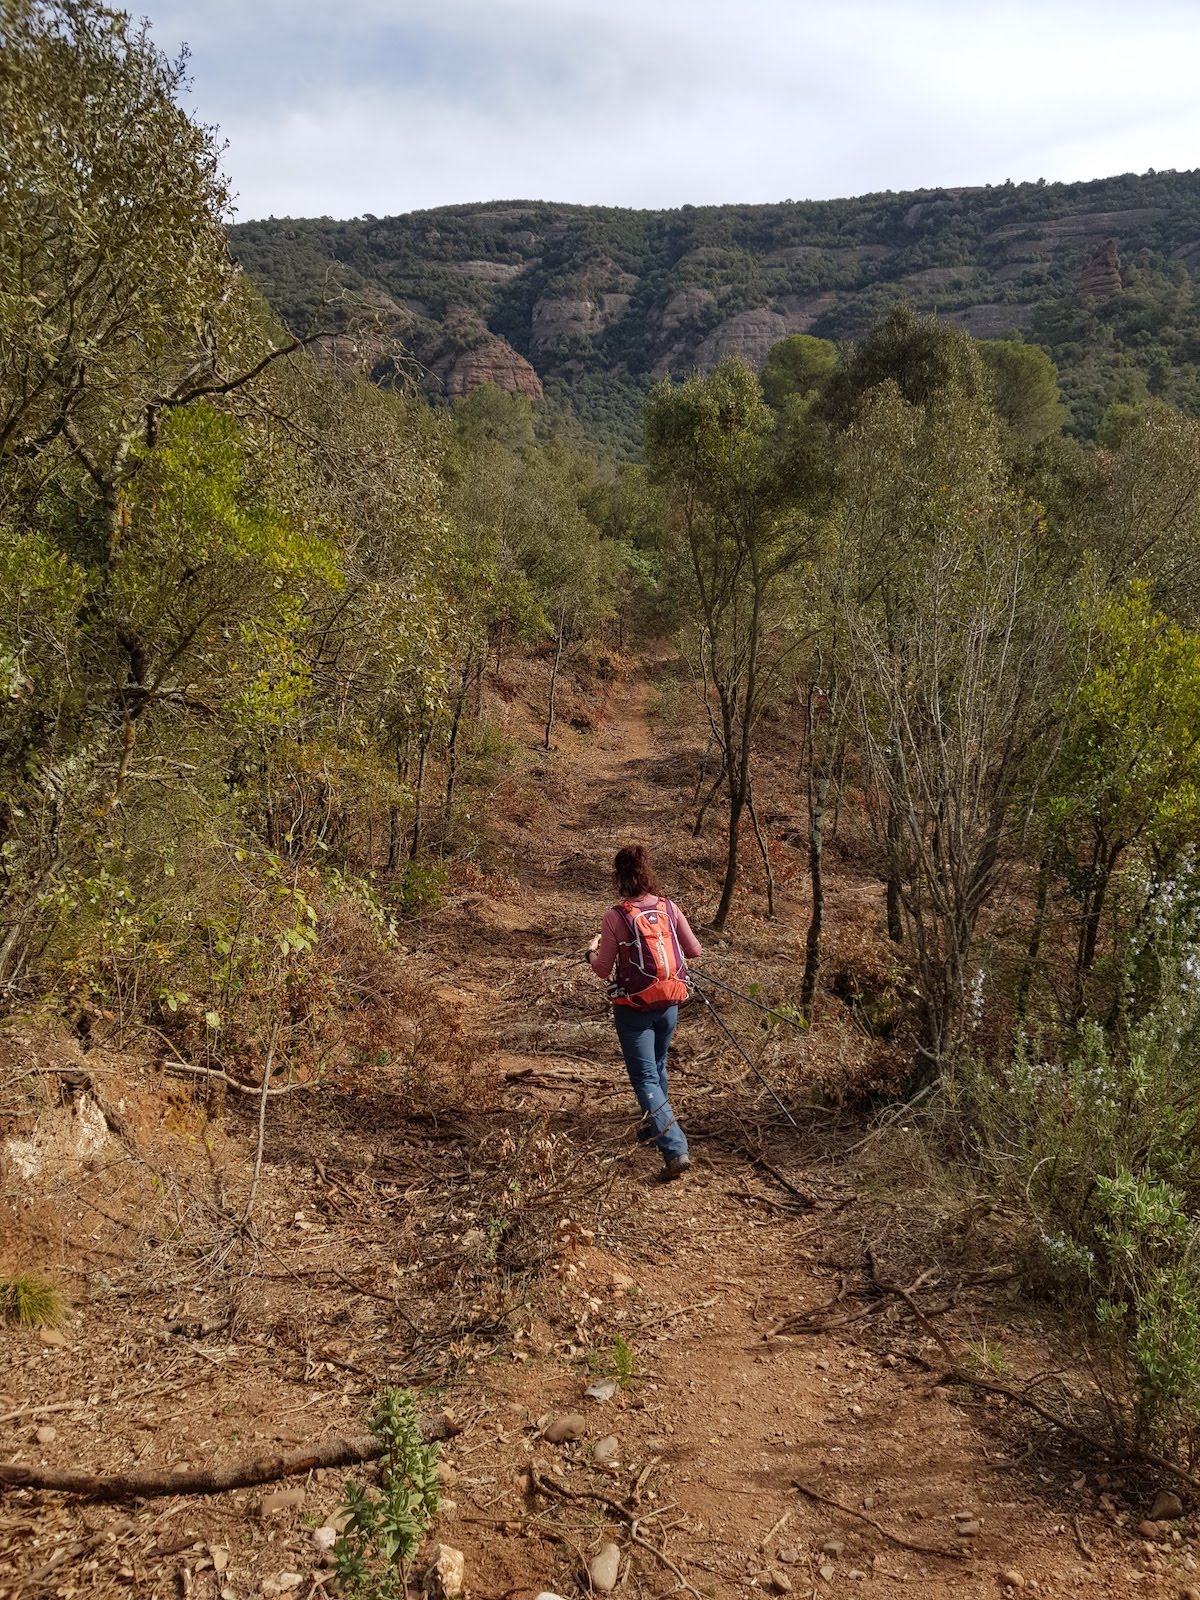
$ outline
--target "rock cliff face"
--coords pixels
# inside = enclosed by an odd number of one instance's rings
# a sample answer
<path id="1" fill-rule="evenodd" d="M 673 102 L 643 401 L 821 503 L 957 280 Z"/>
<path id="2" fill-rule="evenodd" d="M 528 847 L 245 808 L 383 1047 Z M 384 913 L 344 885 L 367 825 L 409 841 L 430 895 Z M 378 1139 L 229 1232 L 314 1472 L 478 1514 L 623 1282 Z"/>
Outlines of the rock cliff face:
<path id="1" fill-rule="evenodd" d="M 722 323 L 703 341 L 695 355 L 694 365 L 701 371 L 708 371 L 727 356 L 740 356 L 756 371 L 761 370 L 773 345 L 789 335 L 807 331 L 832 302 L 833 296 L 819 296 L 807 301 L 798 297 L 784 297 L 773 306 L 744 311 Z"/>
<path id="2" fill-rule="evenodd" d="M 1106 298 L 1120 291 L 1123 286 L 1118 253 L 1114 240 L 1109 239 L 1089 256 L 1082 269 L 1080 279 L 1080 290 L 1082 294 L 1096 298 Z"/>
<path id="3" fill-rule="evenodd" d="M 534 304 L 531 319 L 531 346 L 536 352 L 553 346 L 560 337 L 576 335 L 589 336 L 600 330 L 603 321 L 600 310 L 594 301 L 588 298 L 558 297 L 544 297 Z"/>
<path id="4" fill-rule="evenodd" d="M 711 291 L 702 288 L 690 287 L 678 291 L 670 296 L 663 308 L 659 320 L 660 330 L 664 335 L 668 335 L 693 322 L 715 303 L 715 296 Z"/>
<path id="5" fill-rule="evenodd" d="M 491 336 L 458 356 L 441 374 L 444 393 L 451 398 L 460 398 L 489 382 L 506 391 L 524 393 L 537 404 L 543 400 L 542 384 L 534 368 L 502 338 Z"/>

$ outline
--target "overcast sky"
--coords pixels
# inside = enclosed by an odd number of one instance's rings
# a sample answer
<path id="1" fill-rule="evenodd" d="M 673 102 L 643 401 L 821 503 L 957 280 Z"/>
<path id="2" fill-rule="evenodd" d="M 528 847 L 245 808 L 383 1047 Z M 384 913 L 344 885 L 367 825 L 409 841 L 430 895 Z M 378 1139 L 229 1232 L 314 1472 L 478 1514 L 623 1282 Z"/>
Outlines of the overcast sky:
<path id="1" fill-rule="evenodd" d="M 464 201 L 529 198 L 642 207 L 846 196 L 881 190 L 1036 179 L 1069 180 L 1200 164 L 1200 7 L 1195 0 L 1036 0 L 394 0 L 131 0 L 130 9 L 150 17 L 157 42 L 172 54 L 185 40 L 193 51 L 191 111 L 222 129 L 239 217 L 386 214 Z"/>

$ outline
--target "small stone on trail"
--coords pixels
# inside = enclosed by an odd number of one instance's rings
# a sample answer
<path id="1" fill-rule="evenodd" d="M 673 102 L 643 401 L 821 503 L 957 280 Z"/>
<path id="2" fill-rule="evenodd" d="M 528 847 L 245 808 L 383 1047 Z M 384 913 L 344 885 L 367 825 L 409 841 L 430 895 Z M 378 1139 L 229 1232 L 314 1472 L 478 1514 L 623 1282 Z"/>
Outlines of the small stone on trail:
<path id="1" fill-rule="evenodd" d="M 1181 1518 L 1184 1514 L 1184 1508 L 1181 1500 L 1178 1495 L 1170 1491 L 1160 1490 L 1156 1497 L 1150 1515 L 1151 1521 L 1175 1520 Z"/>
<path id="2" fill-rule="evenodd" d="M 440 1485 L 448 1487 L 455 1483 L 457 1476 L 455 1468 L 448 1462 L 444 1460 L 438 1460 L 436 1467 L 436 1475 Z"/>
<path id="3" fill-rule="evenodd" d="M 598 1465 L 606 1465 L 618 1459 L 620 1449 L 619 1442 L 616 1436 L 609 1435 L 597 1440 L 592 1451 L 593 1462 Z"/>
<path id="4" fill-rule="evenodd" d="M 314 1529 L 312 1533 L 312 1541 L 321 1551 L 327 1551 L 332 1549 L 338 1537 L 338 1531 L 331 1526 L 326 1525 Z"/>
<path id="5" fill-rule="evenodd" d="M 305 1499 L 305 1492 L 303 1488 L 293 1488 L 274 1492 L 263 1497 L 259 1507 L 260 1516 L 264 1519 L 291 1511 L 303 1506 Z"/>
<path id="6" fill-rule="evenodd" d="M 1000 1583 L 1009 1588 L 1019 1590 L 1025 1588 L 1025 1579 L 1022 1573 L 1016 1569 L 1002 1569 L 998 1575 Z"/>
<path id="7" fill-rule="evenodd" d="M 1193 1587 L 1188 1587 L 1180 1590 L 1180 1600 L 1200 1600 L 1200 1589 Z"/>
<path id="8" fill-rule="evenodd" d="M 41 1328 L 40 1337 L 42 1343 L 48 1346 L 56 1348 L 64 1348 L 67 1344 L 67 1339 L 61 1331 L 51 1328 Z"/>
<path id="9" fill-rule="evenodd" d="M 585 1390 L 585 1398 L 598 1403 L 605 1403 L 609 1401 L 616 1395 L 618 1388 L 617 1382 L 612 1379 L 604 1379 L 590 1386 Z"/>
<path id="10" fill-rule="evenodd" d="M 555 1444 L 576 1441 L 583 1435 L 586 1429 L 586 1421 L 582 1414 L 570 1413 L 554 1417 L 544 1430 L 543 1437 L 549 1442 Z"/>
<path id="11" fill-rule="evenodd" d="M 213 1564 L 214 1570 L 217 1574 L 223 1573 L 228 1566 L 230 1558 L 230 1551 L 225 1547 L 210 1545 L 208 1553 Z"/>
<path id="12" fill-rule="evenodd" d="M 562 1600 L 562 1597 L 548 1591 L 542 1591 L 537 1594 L 534 1600 Z"/>
<path id="13" fill-rule="evenodd" d="M 799 1550 L 795 1547 L 788 1546 L 780 1549 L 777 1555 L 778 1560 L 783 1564 L 792 1565 L 798 1564 L 801 1558 Z"/>
<path id="14" fill-rule="evenodd" d="M 819 1576 L 826 1582 L 831 1582 L 835 1574 L 835 1568 L 831 1563 L 825 1563 L 819 1569 Z"/>
<path id="15" fill-rule="evenodd" d="M 977 1519 L 969 1518 L 957 1522 L 955 1530 L 956 1536 L 963 1538 L 977 1537 L 981 1530 L 981 1524 Z"/>
<path id="16" fill-rule="evenodd" d="M 57 1430 L 52 1426 L 44 1425 L 37 1428 L 35 1438 L 38 1445 L 44 1446 L 55 1443 L 57 1437 Z"/>
<path id="17" fill-rule="evenodd" d="M 610 1593 L 616 1586 L 620 1569 L 621 1555 L 619 1547 L 611 1542 L 606 1542 L 600 1549 L 590 1562 L 588 1568 L 589 1577 L 594 1588 L 604 1593 Z"/>
<path id="18" fill-rule="evenodd" d="M 789 1578 L 781 1571 L 777 1569 L 770 1569 L 767 1575 L 767 1580 L 771 1589 L 778 1594 L 792 1594 L 793 1586 Z"/>
<path id="19" fill-rule="evenodd" d="M 822 1541 L 818 1549 L 821 1554 L 839 1557 L 845 1549 L 844 1541 L 834 1536 L 829 1536 Z"/>
<path id="20" fill-rule="evenodd" d="M 263 1579 L 261 1586 L 261 1592 L 264 1596 L 275 1597 L 286 1595 L 299 1588 L 304 1580 L 301 1574 L 289 1572 L 281 1572 Z"/>
<path id="21" fill-rule="evenodd" d="M 1137 1533 L 1144 1539 L 1151 1541 L 1160 1541 L 1164 1535 L 1164 1531 L 1158 1523 L 1150 1520 L 1145 1520 L 1137 1526 Z"/>
<path id="22" fill-rule="evenodd" d="M 440 1543 L 435 1545 L 431 1554 L 432 1559 L 425 1578 L 425 1592 L 435 1600 L 449 1600 L 462 1593 L 465 1579 L 465 1558 L 462 1552 L 448 1545 Z"/>

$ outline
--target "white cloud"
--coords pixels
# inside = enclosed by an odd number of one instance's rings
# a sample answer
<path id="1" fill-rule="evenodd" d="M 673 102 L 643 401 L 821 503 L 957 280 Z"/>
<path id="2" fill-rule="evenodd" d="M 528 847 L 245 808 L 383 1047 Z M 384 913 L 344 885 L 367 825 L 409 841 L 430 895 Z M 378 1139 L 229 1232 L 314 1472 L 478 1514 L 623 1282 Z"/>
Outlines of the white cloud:
<path id="1" fill-rule="evenodd" d="M 954 0 L 685 0 L 439 0 L 344 0 L 335 8 L 285 0 L 150 0 L 156 35 L 168 50 L 187 37 L 195 47 L 195 109 L 223 129 L 241 216 L 385 213 L 465 200 L 515 197 L 654 206 L 846 195 L 879 190 L 1037 178 L 1074 179 L 1155 167 L 1188 167 L 1200 149 L 1200 111 L 1191 82 L 1200 36 L 1200 12 L 1190 4 L 1077 2 L 963 4 Z"/>

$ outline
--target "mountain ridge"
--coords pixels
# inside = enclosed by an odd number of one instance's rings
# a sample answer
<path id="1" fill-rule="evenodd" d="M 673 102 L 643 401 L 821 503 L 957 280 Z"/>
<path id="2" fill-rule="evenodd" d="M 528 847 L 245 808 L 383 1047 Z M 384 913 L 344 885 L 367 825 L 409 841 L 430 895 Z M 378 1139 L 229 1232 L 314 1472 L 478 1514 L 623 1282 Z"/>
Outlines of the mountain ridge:
<path id="1" fill-rule="evenodd" d="M 709 368 L 726 354 L 740 354 L 760 367 L 775 340 L 799 331 L 837 340 L 858 337 L 901 298 L 982 338 L 1019 337 L 1044 345 L 1059 366 L 1073 431 L 1091 435 L 1109 406 L 1158 395 L 1200 415 L 1200 170 L 1125 175 L 1073 184 L 1035 183 L 888 192 L 840 200 L 648 210 L 520 200 L 473 202 L 387 217 L 279 219 L 241 223 L 230 229 L 233 250 L 282 318 L 293 328 L 312 326 L 331 287 L 365 301 L 413 353 L 432 393 L 453 396 L 483 381 L 499 381 L 576 417 L 587 436 L 621 454 L 634 453 L 643 398 L 655 379 Z"/>

